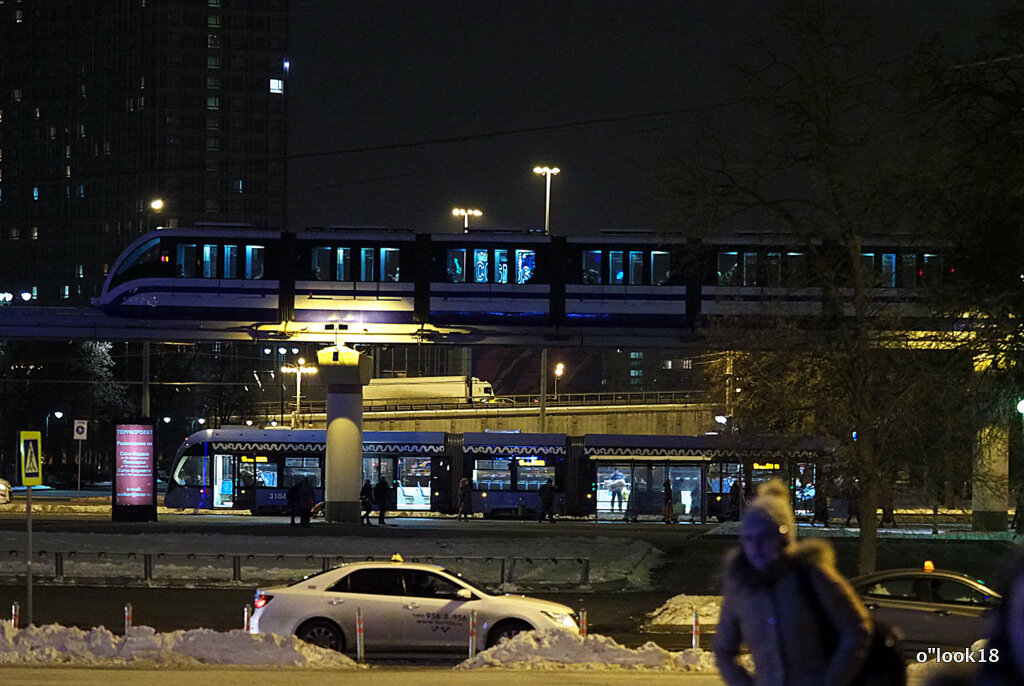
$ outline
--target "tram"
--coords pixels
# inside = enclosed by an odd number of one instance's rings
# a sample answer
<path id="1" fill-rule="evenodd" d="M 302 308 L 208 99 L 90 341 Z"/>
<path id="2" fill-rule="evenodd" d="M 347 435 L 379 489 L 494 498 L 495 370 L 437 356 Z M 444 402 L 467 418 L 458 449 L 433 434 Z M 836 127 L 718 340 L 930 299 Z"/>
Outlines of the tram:
<path id="1" fill-rule="evenodd" d="M 633 519 L 662 515 L 665 481 L 671 485 L 676 516 L 698 520 L 731 518 L 729 491 L 776 477 L 792 484 L 796 509 L 808 509 L 819 460 L 830 452 L 824 442 L 714 436 L 675 436 L 526 434 L 517 431 L 470 433 L 363 431 L 362 478 L 375 482 L 382 476 L 392 484 L 395 499 L 390 508 L 402 512 L 426 511 L 451 514 L 458 510 L 457 487 L 463 476 L 471 481 L 473 510 L 486 516 L 531 516 L 540 511 L 539 487 L 551 478 L 557 490 L 557 511 L 566 515 Z M 188 437 L 178 450 L 165 498 L 166 507 L 184 509 L 248 510 L 258 515 L 284 512 L 286 489 L 308 477 L 322 500 L 327 433 L 323 430 L 255 429 L 244 426 L 202 430 Z"/>

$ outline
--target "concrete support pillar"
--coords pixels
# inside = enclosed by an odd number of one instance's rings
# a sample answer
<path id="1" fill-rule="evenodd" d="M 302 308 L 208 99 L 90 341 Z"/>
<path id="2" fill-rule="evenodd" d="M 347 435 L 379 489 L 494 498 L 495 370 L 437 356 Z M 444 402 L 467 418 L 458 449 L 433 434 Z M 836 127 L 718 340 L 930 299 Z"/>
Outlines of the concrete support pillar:
<path id="1" fill-rule="evenodd" d="M 325 520 L 335 522 L 358 522 L 360 517 L 359 492 L 362 481 L 362 434 L 363 388 L 372 378 L 373 358 L 343 346 L 318 350 L 319 379 L 327 386 L 325 484 Z"/>
<path id="2" fill-rule="evenodd" d="M 1005 531 L 1007 526 L 1008 483 L 1009 469 L 1009 439 L 1007 427 L 997 424 L 990 424 L 981 428 L 976 436 L 972 488 L 972 519 L 974 531 Z"/>

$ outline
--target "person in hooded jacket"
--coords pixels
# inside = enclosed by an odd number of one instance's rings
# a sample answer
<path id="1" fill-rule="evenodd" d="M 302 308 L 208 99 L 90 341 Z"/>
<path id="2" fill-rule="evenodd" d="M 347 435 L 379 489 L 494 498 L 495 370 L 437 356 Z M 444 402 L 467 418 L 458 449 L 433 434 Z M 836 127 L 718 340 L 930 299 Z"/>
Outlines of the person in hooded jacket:
<path id="1" fill-rule="evenodd" d="M 366 478 L 359 492 L 360 504 L 362 511 L 360 519 L 362 524 L 371 525 L 370 518 L 370 514 L 373 509 L 373 487 L 369 478 Z"/>
<path id="2" fill-rule="evenodd" d="M 309 528 L 312 511 L 317 502 L 315 489 L 308 476 L 299 483 L 297 498 L 298 496 L 297 505 L 300 516 L 300 527 Z"/>
<path id="3" fill-rule="evenodd" d="M 739 546 L 727 556 L 723 573 L 723 604 L 714 644 L 716 659 L 723 680 L 730 686 L 849 686 L 864 664 L 874 629 L 870 616 L 853 589 L 836 570 L 832 547 L 818 539 L 796 542 L 795 521 L 787 487 L 776 479 L 761 485 L 756 497 L 744 511 L 740 526 Z M 755 664 L 752 674 L 740 663 L 740 649 L 745 644 Z M 831 627 L 821 626 L 826 618 Z M 832 646 L 829 636 L 836 637 Z"/>

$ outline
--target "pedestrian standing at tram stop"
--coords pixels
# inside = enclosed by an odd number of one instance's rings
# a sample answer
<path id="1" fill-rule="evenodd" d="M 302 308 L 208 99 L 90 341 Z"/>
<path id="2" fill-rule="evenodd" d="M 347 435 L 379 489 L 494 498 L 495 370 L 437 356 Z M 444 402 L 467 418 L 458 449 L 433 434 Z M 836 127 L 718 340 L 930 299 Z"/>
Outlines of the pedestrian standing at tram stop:
<path id="1" fill-rule="evenodd" d="M 297 507 L 300 515 L 300 526 L 304 528 L 309 528 L 312 511 L 316 503 L 316 495 L 315 488 L 307 475 L 298 485 Z"/>
<path id="2" fill-rule="evenodd" d="M 723 604 L 714 644 L 716 661 L 724 681 L 730 686 L 851 686 L 864 667 L 873 633 L 872 619 L 848 582 L 836 571 L 832 546 L 818 538 L 797 542 L 795 518 L 786 485 L 774 479 L 760 486 L 757 496 L 744 511 L 740 526 L 739 545 L 727 555 L 723 573 Z M 746 645 L 754 663 L 753 675 L 742 665 L 739 658 L 742 645 Z"/>
<path id="3" fill-rule="evenodd" d="M 373 489 L 373 494 L 374 500 L 378 509 L 378 524 L 381 526 L 386 526 L 385 519 L 386 513 L 391 500 L 391 488 L 385 476 L 382 474 Z"/>
<path id="4" fill-rule="evenodd" d="M 471 496 L 472 490 L 468 477 L 463 477 L 460 481 L 458 488 L 458 499 L 459 505 L 457 521 L 460 521 L 464 519 L 468 520 L 471 513 Z"/>
<path id="5" fill-rule="evenodd" d="M 360 520 L 362 524 L 370 525 L 370 514 L 373 508 L 373 487 L 368 477 L 364 481 L 359 494 L 360 504 L 362 511 Z"/>

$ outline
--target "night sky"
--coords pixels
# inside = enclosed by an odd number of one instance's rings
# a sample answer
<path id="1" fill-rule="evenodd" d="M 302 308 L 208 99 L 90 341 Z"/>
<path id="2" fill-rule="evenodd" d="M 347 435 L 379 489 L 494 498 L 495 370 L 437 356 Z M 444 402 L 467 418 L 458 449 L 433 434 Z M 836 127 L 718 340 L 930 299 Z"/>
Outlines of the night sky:
<path id="1" fill-rule="evenodd" d="M 766 21 L 767 4 L 753 0 L 605 1 L 509 0 L 292 0 L 289 94 L 289 210 L 291 227 L 335 225 L 404 227 L 430 231 L 459 231 L 462 221 L 451 216 L 452 207 L 480 208 L 485 214 L 471 225 L 494 228 L 542 228 L 544 209 L 544 179 L 531 171 L 536 164 L 556 165 L 563 171 L 552 181 L 551 233 L 581 233 L 612 228 L 659 229 L 665 217 L 649 178 L 651 164 L 675 145 L 699 134 L 699 118 L 729 115 L 719 105 L 737 96 L 727 66 L 740 55 L 753 29 Z M 969 50 L 972 37 L 1009 2 L 919 0 L 865 1 L 857 2 L 885 20 L 879 43 L 893 47 L 931 31 Z M 503 135 L 494 134 L 616 118 L 620 121 Z M 413 142 L 464 139 L 401 148 Z M 641 116 L 667 110 L 675 115 Z"/>

